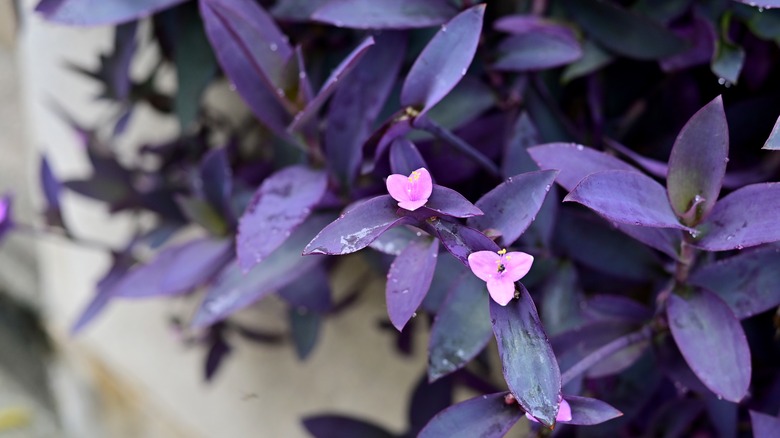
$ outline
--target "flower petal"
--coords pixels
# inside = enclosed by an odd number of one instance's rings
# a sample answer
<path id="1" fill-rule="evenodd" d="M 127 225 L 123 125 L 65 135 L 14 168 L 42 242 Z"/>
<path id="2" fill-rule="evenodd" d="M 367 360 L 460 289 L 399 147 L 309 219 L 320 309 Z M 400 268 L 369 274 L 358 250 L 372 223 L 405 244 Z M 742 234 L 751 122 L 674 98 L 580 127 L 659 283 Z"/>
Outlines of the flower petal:
<path id="1" fill-rule="evenodd" d="M 558 414 L 556 416 L 556 422 L 567 422 L 572 420 L 571 408 L 568 402 L 564 399 L 560 402 Z M 540 422 L 526 412 L 525 416 L 531 421 L 536 423 Z"/>
<path id="2" fill-rule="evenodd" d="M 411 200 L 408 190 L 409 186 L 408 178 L 406 176 L 398 174 L 392 174 L 387 178 L 386 183 L 387 190 L 391 197 L 397 201 L 402 202 Z"/>
<path id="3" fill-rule="evenodd" d="M 523 252 L 509 252 L 504 257 L 504 263 L 506 270 L 503 275 L 513 282 L 521 279 L 529 272 L 535 258 L 531 255 Z"/>
<path id="4" fill-rule="evenodd" d="M 495 302 L 502 306 L 505 306 L 514 298 L 515 290 L 514 282 L 510 281 L 507 277 L 499 277 L 497 278 L 492 278 L 487 281 L 487 287 L 491 297 Z"/>
<path id="5" fill-rule="evenodd" d="M 497 268 L 500 257 L 498 254 L 492 251 L 479 251 L 471 253 L 468 257 L 469 266 L 474 274 L 475 275 L 482 280 L 487 282 L 497 275 Z"/>
<path id="6" fill-rule="evenodd" d="M 419 172 L 419 179 L 414 190 L 417 199 L 429 199 L 432 193 L 432 189 L 433 185 L 431 176 L 429 172 L 426 168 L 419 168 L 414 172 Z"/>
<path id="7" fill-rule="evenodd" d="M 420 199 L 422 200 L 408 201 L 402 201 L 398 203 L 398 206 L 402 208 L 410 211 L 414 211 L 419 208 L 423 206 L 427 201 L 427 199 Z"/>
<path id="8" fill-rule="evenodd" d="M 564 398 L 559 406 L 559 411 L 556 417 L 556 421 L 566 422 L 572 420 L 572 415 L 571 408 L 568 402 Z"/>

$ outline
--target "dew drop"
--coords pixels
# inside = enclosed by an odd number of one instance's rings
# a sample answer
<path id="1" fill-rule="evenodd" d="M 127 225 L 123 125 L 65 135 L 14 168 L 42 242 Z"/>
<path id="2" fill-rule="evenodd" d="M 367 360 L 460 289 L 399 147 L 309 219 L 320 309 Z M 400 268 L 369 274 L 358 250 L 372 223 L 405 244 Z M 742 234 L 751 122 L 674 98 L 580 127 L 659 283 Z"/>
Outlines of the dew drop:
<path id="1" fill-rule="evenodd" d="M 464 67 L 461 71 L 461 75 L 465 75 L 467 73 L 467 69 L 465 68 Z"/>
<path id="2" fill-rule="evenodd" d="M 412 319 L 413 318 L 417 317 L 417 313 L 415 311 L 412 315 Z"/>
<path id="3" fill-rule="evenodd" d="M 416 236 L 418 237 L 422 236 L 422 232 L 418 231 L 417 233 L 416 231 Z"/>
<path id="4" fill-rule="evenodd" d="M 397 278 L 393 278 L 392 281 L 392 283 L 398 283 L 398 279 Z"/>
<path id="5" fill-rule="evenodd" d="M 306 72 L 302 72 L 304 71 L 298 73 L 300 74 L 298 75 L 299 79 L 305 79 L 307 75 L 306 76 Z"/>
<path id="6" fill-rule="evenodd" d="M 742 245 L 736 245 L 736 249 L 739 250 L 741 250 L 745 247 Z"/>
<path id="7" fill-rule="evenodd" d="M 487 395 L 483 395 L 482 397 L 483 399 L 487 399 Z"/>
<path id="8" fill-rule="evenodd" d="M 726 79 L 725 79 L 721 77 L 722 78 L 718 78 L 718 84 L 723 85 L 726 83 Z"/>
<path id="9" fill-rule="evenodd" d="M 402 291 L 401 289 L 401 294 L 407 294 L 409 291 L 409 289 L 403 289 Z"/>
<path id="10" fill-rule="evenodd" d="M 284 90 L 281 88 L 277 88 L 276 91 L 279 96 L 284 96 Z"/>
<path id="11" fill-rule="evenodd" d="M 272 52 L 276 52 L 278 49 L 278 45 L 275 43 L 271 43 L 269 47 Z"/>
<path id="12" fill-rule="evenodd" d="M 441 32 L 447 32 L 447 28 L 446 25 L 442 24 L 444 25 L 441 25 Z"/>
<path id="13" fill-rule="evenodd" d="M 728 241 L 732 240 L 735 236 L 734 234 L 730 234 L 726 236 L 726 241 Z"/>
<path id="14" fill-rule="evenodd" d="M 236 90 L 236 85 L 234 83 L 230 83 L 229 88 L 230 90 L 235 92 Z"/>
<path id="15" fill-rule="evenodd" d="M 584 146 L 582 145 L 577 145 L 576 148 L 578 151 L 582 151 L 584 150 Z"/>
<path id="16" fill-rule="evenodd" d="M 546 184 L 545 190 L 548 191 L 551 189 L 551 185 L 549 183 L 547 186 Z"/>

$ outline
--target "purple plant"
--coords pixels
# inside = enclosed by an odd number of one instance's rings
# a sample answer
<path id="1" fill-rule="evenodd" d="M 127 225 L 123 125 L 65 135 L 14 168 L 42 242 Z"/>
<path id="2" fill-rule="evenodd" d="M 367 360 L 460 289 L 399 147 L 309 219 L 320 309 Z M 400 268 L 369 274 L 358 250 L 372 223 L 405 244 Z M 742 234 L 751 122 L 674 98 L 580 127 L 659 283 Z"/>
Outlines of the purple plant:
<path id="1" fill-rule="evenodd" d="M 231 331 L 264 344 L 290 339 L 302 360 L 313 350 L 323 320 L 349 307 L 357 295 L 334 303 L 328 285 L 333 256 L 359 252 L 387 275 L 386 299 L 389 323 L 398 331 L 399 345 L 423 324 L 407 324 L 416 314 L 430 315 L 429 366 L 411 397 L 408 437 L 503 436 L 524 416 L 536 435 L 579 436 L 772 436 L 780 425 L 780 351 L 776 310 L 780 304 L 780 182 L 780 158 L 767 150 L 780 149 L 780 102 L 774 78 L 780 71 L 780 13 L 777 1 L 636 1 L 564 0 L 479 3 L 471 0 L 198 0 L 41 0 L 37 9 L 47 20 L 74 25 L 117 25 L 114 52 L 102 57 L 98 71 L 76 68 L 104 85 L 103 97 L 118 102 L 124 111 L 108 133 L 67 120 L 80 135 L 95 172 L 89 179 L 58 182 L 44 158 L 41 172 L 47 223 L 73 237 L 62 218 L 59 197 L 62 187 L 104 202 L 113 210 L 155 212 L 159 225 L 136 235 L 116 257 L 73 331 L 81 330 L 108 303 L 124 298 L 188 295 L 202 301 L 192 320 L 180 323 L 203 334 L 197 338 L 209 350 L 204 373 L 209 380 L 232 349 L 225 334 Z M 118 162 L 113 145 L 140 101 L 181 122 L 181 135 L 164 144 L 143 146 L 138 153 L 156 164 L 130 167 Z M 139 20 L 149 20 L 164 63 L 177 67 L 178 90 L 171 96 L 157 90 L 154 73 L 140 81 L 128 76 Z M 290 336 L 260 332 L 232 321 L 231 315 L 275 292 L 290 305 Z M 387 437 L 396 435 L 359 419 L 327 414 L 304 419 L 304 425 L 315 437 Z M 226 80 L 252 112 L 236 126 L 200 100 L 204 89 Z M 165 243 L 178 229 L 194 222 L 203 228 L 203 237 L 181 244 Z M 0 203 L 0 237 L 11 226 L 9 200 Z M 454 387 L 466 386 L 480 395 L 453 405 Z M 135 259 L 140 245 L 161 249 L 150 260 Z M 487 380 L 500 361 L 503 381 Z M 498 357 L 485 347 L 495 339 Z"/>

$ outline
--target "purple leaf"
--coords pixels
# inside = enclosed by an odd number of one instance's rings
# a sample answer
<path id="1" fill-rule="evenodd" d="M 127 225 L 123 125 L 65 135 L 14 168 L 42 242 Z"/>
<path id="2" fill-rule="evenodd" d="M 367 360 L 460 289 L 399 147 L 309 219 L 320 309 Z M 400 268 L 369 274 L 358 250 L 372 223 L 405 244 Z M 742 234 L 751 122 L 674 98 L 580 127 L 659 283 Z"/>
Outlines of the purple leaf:
<path id="1" fill-rule="evenodd" d="M 596 352 L 601 348 L 635 331 L 637 324 L 611 320 L 605 320 L 584 324 L 554 337 L 551 342 L 560 364 L 561 368 L 567 371 Z M 628 368 L 640 358 L 649 345 L 648 341 L 643 341 L 627 346 L 614 353 L 601 357 L 598 362 L 590 366 L 585 370 L 588 377 L 596 378 L 618 374 Z"/>
<path id="2" fill-rule="evenodd" d="M 694 216 L 688 219 L 688 223 L 696 223 L 708 214 L 717 201 L 725 173 L 728 156 L 728 127 L 721 97 L 719 95 L 690 118 L 677 137 L 669 159 L 669 168 L 667 178 L 667 191 L 672 208 L 679 217 L 685 217 L 690 208 L 695 208 Z"/>
<path id="3" fill-rule="evenodd" d="M 604 141 L 606 145 L 623 155 L 627 157 L 637 165 L 651 175 L 656 177 L 665 179 L 667 177 L 668 169 L 668 164 L 664 162 L 659 161 L 645 157 L 637 153 L 625 146 L 609 138 L 605 138 Z"/>
<path id="4" fill-rule="evenodd" d="M 230 202 L 232 193 L 232 173 L 225 148 L 219 148 L 211 151 L 205 156 L 200 164 L 200 183 L 198 189 L 203 192 L 203 197 L 216 209 L 224 214 L 231 214 Z"/>
<path id="5" fill-rule="evenodd" d="M 769 150 L 780 150 L 780 116 L 776 122 L 771 132 L 762 149 Z"/>
<path id="6" fill-rule="evenodd" d="M 445 24 L 441 28 L 423 50 L 411 68 L 407 76 L 402 89 L 400 99 L 402 107 L 413 107 L 423 114 L 435 105 L 453 89 L 465 74 L 473 59 L 481 33 L 485 4 L 467 9 Z"/>
<path id="7" fill-rule="evenodd" d="M 272 15 L 276 18 L 281 21 L 305 22 L 309 21 L 314 12 L 330 0 L 280 0 L 274 4 L 271 10 Z"/>
<path id="8" fill-rule="evenodd" d="M 501 233 L 500 243 L 505 246 L 509 245 L 516 241 L 535 219 L 558 172 L 553 170 L 545 170 L 521 174 L 507 179 L 477 201 L 477 207 L 485 213 L 484 215 L 468 219 L 469 226 L 480 230 L 495 229 Z"/>
<path id="9" fill-rule="evenodd" d="M 780 240 L 780 223 L 777 217 L 780 210 L 780 183 L 766 183 L 749 185 L 733 192 L 722 199 L 716 204 L 708 218 L 697 227 L 702 232 L 702 236 L 696 241 L 695 245 L 708 251 L 722 251 L 743 248 Z"/>
<path id="10" fill-rule="evenodd" d="M 297 308 L 290 308 L 289 313 L 290 325 L 293 342 L 297 356 L 301 360 L 305 360 L 315 347 L 319 335 L 322 318 L 320 314 L 310 312 L 305 309 Z"/>
<path id="11" fill-rule="evenodd" d="M 211 234 L 215 236 L 223 236 L 227 233 L 229 226 L 220 212 L 215 209 L 210 203 L 200 199 L 181 196 L 177 196 L 175 199 L 179 208 L 186 219 L 201 226 Z"/>
<path id="12" fill-rule="evenodd" d="M 679 230 L 666 228 L 654 228 L 625 224 L 615 224 L 617 229 L 644 244 L 660 251 L 675 259 L 678 257 L 678 252 L 682 238 L 682 234 Z"/>
<path id="13" fill-rule="evenodd" d="M 296 131 L 303 127 L 320 109 L 335 90 L 340 81 L 343 81 L 358 64 L 370 47 L 375 44 L 373 37 L 370 36 L 363 41 L 334 69 L 312 101 L 308 103 L 304 109 L 295 116 L 293 121 L 287 129 L 290 131 Z"/>
<path id="14" fill-rule="evenodd" d="M 689 292 L 685 298 L 672 293 L 667 302 L 667 314 L 672 334 L 687 363 L 702 382 L 717 395 L 737 404 L 747 393 L 751 376 L 750 350 L 742 327 L 732 311 L 717 295 L 705 290 Z"/>
<path id="15" fill-rule="evenodd" d="M 267 178 L 256 192 L 240 220 L 237 241 L 237 253 L 239 265 L 245 272 L 268 256 L 288 238 L 293 230 L 309 217 L 313 208 L 322 198 L 327 188 L 327 176 L 324 171 L 313 170 L 304 166 L 293 166 L 281 170 Z"/>
<path id="16" fill-rule="evenodd" d="M 719 400 L 717 397 L 711 396 L 704 399 L 705 406 L 710 420 L 719 436 L 723 438 L 736 438 L 738 427 L 738 413 L 739 405 L 723 400 Z"/>
<path id="17" fill-rule="evenodd" d="M 465 265 L 468 266 L 468 255 L 475 251 L 485 250 L 497 252 L 500 249 L 496 243 L 479 231 L 469 227 L 436 218 L 425 222 L 424 227 L 429 233 L 439 238 L 443 245 L 451 254 Z"/>
<path id="18" fill-rule="evenodd" d="M 397 202 L 388 195 L 382 195 L 359 203 L 346 211 L 335 221 L 320 231 L 304 249 L 303 255 L 318 254 L 341 255 L 358 251 L 366 247 L 384 232 L 392 227 L 406 222 L 410 219 L 396 214 L 398 209 Z"/>
<path id="19" fill-rule="evenodd" d="M 387 273 L 386 299 L 388 314 L 393 325 L 398 331 L 402 331 L 404 327 L 418 309 L 429 289 L 432 281 L 438 255 L 439 242 L 436 238 L 431 241 L 425 240 L 418 240 L 411 242 L 396 258 Z"/>
<path id="20" fill-rule="evenodd" d="M 319 415 L 321 416 L 308 417 L 303 419 L 303 423 L 308 432 L 315 438 L 343 438 L 347 437 L 364 438 L 394 438 L 394 435 L 380 427 L 362 420 L 350 418 L 339 415 Z"/>
<path id="21" fill-rule="evenodd" d="M 564 398 L 569 404 L 571 409 L 572 419 L 564 424 L 581 425 L 594 425 L 602 423 L 623 415 L 621 412 L 605 402 L 592 398 L 576 396 L 564 396 Z"/>
<path id="22" fill-rule="evenodd" d="M 565 208 L 557 219 L 557 231 L 554 237 L 554 243 L 565 255 L 584 265 L 601 272 L 613 275 L 618 277 L 640 281 L 645 281 L 666 276 L 659 259 L 655 253 L 642 245 L 619 234 L 606 222 L 591 215 L 577 214 Z M 622 225 L 626 227 L 643 228 L 631 226 Z M 672 254 L 676 254 L 673 249 Z"/>
<path id="23" fill-rule="evenodd" d="M 405 55 L 407 42 L 407 36 L 400 32 L 386 32 L 376 37 L 376 43 L 374 48 L 366 53 L 362 61 L 355 66 L 348 80 L 338 86 L 329 104 L 328 119 L 324 139 L 325 151 L 329 164 L 342 181 L 350 184 L 357 174 L 363 157 L 363 145 L 370 135 L 374 123 L 389 95 Z"/>
<path id="24" fill-rule="evenodd" d="M 209 348 L 207 356 L 204 365 L 204 377 L 206 381 L 212 380 L 220 366 L 232 351 L 231 347 L 227 342 L 224 336 L 220 333 L 213 333 L 210 335 L 213 339 Z"/>
<path id="25" fill-rule="evenodd" d="M 552 28 L 569 29 L 566 27 L 558 24 L 553 21 L 534 15 L 508 15 L 500 18 L 495 21 L 493 26 L 495 30 L 512 34 L 525 34 Z"/>
<path id="26" fill-rule="evenodd" d="M 396 227 L 387 230 L 370 244 L 369 247 L 385 254 L 397 256 L 413 241 L 423 233 L 417 231 L 416 233 L 407 227 Z"/>
<path id="27" fill-rule="evenodd" d="M 540 135 L 536 127 L 526 112 L 522 112 L 514 124 L 511 135 L 507 141 L 505 147 L 504 155 L 501 168 L 502 174 L 505 178 L 522 173 L 538 170 L 538 166 L 531 157 L 527 149 L 540 143 Z"/>
<path id="28" fill-rule="evenodd" d="M 417 436 L 423 427 L 437 414 L 452 404 L 453 396 L 453 379 L 445 377 L 432 383 L 428 382 L 427 376 L 423 375 L 413 392 L 409 405 L 408 416 L 410 425 L 408 436 Z"/>
<path id="29" fill-rule="evenodd" d="M 437 438 L 441 437 L 456 438 L 486 438 L 501 437 L 505 435 L 524 414 L 514 403 L 509 404 L 505 403 L 506 392 L 478 396 L 452 406 L 437 414 L 423 429 L 417 438 Z"/>
<path id="30" fill-rule="evenodd" d="M 715 52 L 715 43 L 717 36 L 713 23 L 706 19 L 694 15 L 690 23 L 679 27 L 673 25 L 671 29 L 679 36 L 686 39 L 689 43 L 689 48 L 685 51 L 660 60 L 659 64 L 664 72 L 674 72 L 683 70 L 692 67 L 704 64 L 709 64 Z"/>
<path id="31" fill-rule="evenodd" d="M 158 11 L 169 8 L 187 0 L 137 0 L 131 1 L 79 0 L 41 0 L 35 8 L 36 12 L 41 13 L 47 20 L 68 25 L 87 26 L 116 24 L 134 20 L 151 15 Z"/>
<path id="32" fill-rule="evenodd" d="M 232 257 L 232 246 L 230 241 L 204 238 L 179 245 L 171 246 L 163 250 L 148 263 L 131 270 L 113 289 L 113 296 L 127 298 L 140 298 L 175 295 L 188 292 L 214 277 L 228 262 Z"/>
<path id="33" fill-rule="evenodd" d="M 631 225 L 664 228 L 689 229 L 680 223 L 671 208 L 664 188 L 658 183 L 649 177 L 634 171 L 612 170 L 589 175 L 584 179 L 564 198 L 564 202 L 576 202 L 582 204 L 591 209 L 608 220 Z"/>
<path id="34" fill-rule="evenodd" d="M 549 276 L 542 290 L 541 313 L 541 318 L 548 334 L 553 337 L 557 334 L 582 324 L 583 295 L 579 286 L 577 272 L 572 263 L 565 261 L 555 266 L 556 274 Z"/>
<path id="35" fill-rule="evenodd" d="M 449 188 L 434 184 L 431 196 L 425 206 L 426 208 L 445 215 L 458 218 L 468 218 L 482 215 L 483 212 L 459 193 Z"/>
<path id="36" fill-rule="evenodd" d="M 463 367 L 485 348 L 491 337 L 490 319 L 488 313 L 488 306 L 489 296 L 484 282 L 470 273 L 465 273 L 453 286 L 438 312 L 434 321 L 429 342 L 429 354 L 428 373 L 429 381 L 434 381 Z"/>
<path id="37" fill-rule="evenodd" d="M 739 254 L 704 266 L 693 272 L 689 280 L 691 284 L 699 286 L 718 294 L 731 309 L 740 320 L 765 311 L 780 305 L 780 269 L 772 268 L 780 265 L 780 250 L 775 247 L 768 246 Z"/>
<path id="38" fill-rule="evenodd" d="M 644 323 L 648 321 L 652 318 L 653 314 L 652 310 L 631 298 L 619 295 L 598 294 L 590 297 L 582 307 L 583 313 L 588 317 L 595 320 L 610 320 L 627 322 L 632 323 Z"/>
<path id="39" fill-rule="evenodd" d="M 268 84 L 278 88 L 284 83 L 283 76 L 285 66 L 294 55 L 294 50 L 290 45 L 287 38 L 277 26 L 273 19 L 265 10 L 252 0 L 200 0 L 205 4 L 202 9 L 209 8 L 214 15 L 230 33 L 236 44 L 240 45 L 254 67 L 263 73 L 262 80 L 267 80 Z"/>
<path id="40" fill-rule="evenodd" d="M 420 168 L 427 168 L 427 165 L 416 146 L 412 142 L 405 138 L 399 138 L 394 140 L 391 145 L 389 158 L 392 172 L 396 174 L 409 175 L 414 171 Z"/>
<path id="41" fill-rule="evenodd" d="M 260 264 L 256 266 L 245 275 L 237 263 L 231 264 L 221 273 L 207 292 L 201 305 L 193 318 L 192 326 L 197 328 L 207 326 L 225 318 L 231 314 L 254 303 L 275 291 L 292 283 L 322 262 L 322 257 L 301 257 L 301 248 L 331 219 L 326 216 L 314 215 L 293 232 L 287 240 Z"/>
<path id="42" fill-rule="evenodd" d="M 750 6 L 759 8 L 759 13 L 763 9 L 780 8 L 780 0 L 735 0 L 745 4 L 751 5 Z"/>
<path id="43" fill-rule="evenodd" d="M 621 55 L 640 60 L 648 60 L 668 57 L 685 49 L 687 45 L 685 41 L 657 22 L 640 13 L 624 9 L 616 4 L 597 0 L 566 0 L 563 4 L 572 19 L 578 22 L 589 36 L 605 47 Z"/>
<path id="44" fill-rule="evenodd" d="M 279 290 L 279 297 L 286 301 L 292 308 L 302 309 L 318 313 L 324 313 L 329 311 L 333 306 L 330 286 L 329 284 L 328 273 L 322 265 L 318 265 L 313 268 L 304 276 L 302 276 L 287 286 Z"/>
<path id="45" fill-rule="evenodd" d="M 469 268 L 463 265 L 459 260 L 447 253 L 440 253 L 438 259 L 431 286 L 422 304 L 423 309 L 432 314 L 436 314 L 450 291 L 465 273 L 469 272 Z"/>
<path id="46" fill-rule="evenodd" d="M 520 298 L 513 300 L 506 306 L 502 306 L 490 300 L 490 315 L 501 359 L 504 378 L 511 392 L 525 411 L 548 427 L 554 425 L 561 395 L 561 376 L 557 361 L 543 328 L 532 299 L 523 285 L 519 283 Z"/>
<path id="47" fill-rule="evenodd" d="M 552 143 L 529 148 L 528 152 L 541 169 L 555 169 L 559 171 L 555 181 L 569 191 L 573 190 L 581 180 L 593 173 L 610 170 L 638 171 L 628 164 L 615 157 L 585 146 L 571 143 Z"/>
<path id="48" fill-rule="evenodd" d="M 513 35 L 506 39 L 498 46 L 499 56 L 493 67 L 498 70 L 520 72 L 537 71 L 567 65 L 582 57 L 583 52 L 572 30 L 566 27 L 549 24 L 530 32 Z"/>
<path id="49" fill-rule="evenodd" d="M 86 307 L 81 313 L 76 321 L 71 328 L 71 334 L 75 335 L 79 333 L 96 317 L 102 312 L 114 296 L 114 288 L 123 278 L 126 275 L 132 264 L 131 258 L 125 254 L 121 254 L 115 260 L 108 272 L 98 281 L 95 294 Z"/>
<path id="50" fill-rule="evenodd" d="M 280 73 L 289 56 L 282 56 L 289 48 L 270 17 L 256 4 L 248 0 L 240 0 L 241 13 L 233 9 L 239 2 L 231 3 L 232 7 L 224 5 L 222 0 L 205 0 L 200 2 L 200 9 L 207 35 L 219 62 L 227 77 L 232 81 L 238 92 L 259 120 L 269 127 L 274 133 L 284 138 L 287 136 L 286 128 L 293 119 L 282 102 L 282 98 L 272 85 L 273 75 Z"/>
<path id="51" fill-rule="evenodd" d="M 753 434 L 754 438 L 771 438 L 776 436 L 778 430 L 780 430 L 780 418 L 751 410 L 749 410 Z"/>
<path id="52" fill-rule="evenodd" d="M 46 209 L 45 213 L 47 218 L 48 223 L 53 224 L 62 223 L 61 213 L 60 196 L 62 189 L 62 185 L 53 172 L 45 155 L 42 155 L 41 159 L 40 176 L 41 187 L 46 201 Z M 0 218 L 1 223 L 3 218 Z"/>
<path id="53" fill-rule="evenodd" d="M 331 0 L 314 12 L 311 19 L 343 27 L 362 29 L 404 29 L 434 26 L 445 23 L 458 12 L 449 0 L 429 0 L 422 2 L 418 0 Z"/>

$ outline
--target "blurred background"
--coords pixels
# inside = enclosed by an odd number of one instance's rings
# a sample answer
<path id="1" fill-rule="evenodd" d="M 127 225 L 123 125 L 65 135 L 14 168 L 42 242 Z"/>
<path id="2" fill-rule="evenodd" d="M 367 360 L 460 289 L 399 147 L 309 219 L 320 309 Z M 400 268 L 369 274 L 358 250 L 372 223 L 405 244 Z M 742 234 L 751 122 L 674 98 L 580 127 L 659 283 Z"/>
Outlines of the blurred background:
<path id="1" fill-rule="evenodd" d="M 108 249 L 128 239 L 130 223 L 120 215 L 109 215 L 104 205 L 70 193 L 64 194 L 64 214 L 78 236 L 95 244 L 80 247 L 57 235 L 35 235 L 34 227 L 41 224 L 42 197 L 38 181 L 41 152 L 45 152 L 57 176 L 78 177 L 89 171 L 79 138 L 60 114 L 64 111 L 82 126 L 99 125 L 111 108 L 95 100 L 98 84 L 73 71 L 73 65 L 94 69 L 101 54 L 112 49 L 112 28 L 70 28 L 44 23 L 33 11 L 35 0 L 0 1 L 0 193 L 13 193 L 15 221 L 31 224 L 32 231 L 11 233 L 0 248 L 0 438 L 14 437 L 287 437 L 306 436 L 299 420 L 305 415 L 325 412 L 346 413 L 401 431 L 405 421 L 407 396 L 425 369 L 425 353 L 407 357 L 394 354 L 393 338 L 384 330 L 367 330 L 384 317 L 383 279 L 360 280 L 373 290 L 346 315 L 328 320 L 318 347 L 306 362 L 300 363 L 289 345 L 240 348 L 247 340 L 235 339 L 237 347 L 211 383 L 203 382 L 204 349 L 187 347 L 170 325 L 171 316 L 183 312 L 185 303 L 169 300 L 130 301 L 110 308 L 84 332 L 72 337 L 69 329 L 94 293 L 95 285 L 109 265 Z M 121 141 L 129 146 L 168 139 L 178 131 L 176 120 L 160 120 L 140 107 Z M 283 329 L 286 325 L 282 303 L 269 299 L 247 311 L 244 317 L 263 322 L 265 330 Z M 351 288 L 363 267 L 346 258 L 342 288 Z M 132 69 L 142 71 L 154 56 L 143 56 L 150 48 L 142 43 Z M 213 99 L 234 99 L 235 95 L 217 96 Z"/>

